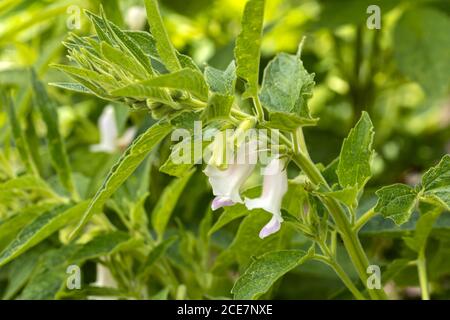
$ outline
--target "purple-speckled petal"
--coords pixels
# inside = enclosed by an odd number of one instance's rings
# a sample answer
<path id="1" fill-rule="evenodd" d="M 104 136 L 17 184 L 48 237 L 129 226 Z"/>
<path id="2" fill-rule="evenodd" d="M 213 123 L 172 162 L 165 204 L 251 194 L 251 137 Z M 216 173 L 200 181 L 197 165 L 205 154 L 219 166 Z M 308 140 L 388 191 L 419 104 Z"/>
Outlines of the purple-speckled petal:
<path id="1" fill-rule="evenodd" d="M 211 210 L 216 210 L 222 207 L 229 206 L 231 206 L 235 204 L 231 199 L 227 198 L 219 197 L 215 197 L 212 202 L 211 208 L 213 209 Z"/>
<path id="2" fill-rule="evenodd" d="M 259 234 L 259 236 L 262 240 L 263 239 L 274 233 L 275 233 L 280 230 L 281 224 L 281 220 L 274 216 L 261 230 Z"/>

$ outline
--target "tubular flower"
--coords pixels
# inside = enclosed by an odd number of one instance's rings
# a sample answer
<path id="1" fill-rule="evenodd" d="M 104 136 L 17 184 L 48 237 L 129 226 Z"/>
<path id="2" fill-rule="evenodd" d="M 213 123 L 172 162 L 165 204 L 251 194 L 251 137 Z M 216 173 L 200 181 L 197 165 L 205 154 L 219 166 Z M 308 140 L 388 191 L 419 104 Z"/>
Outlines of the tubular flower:
<path id="1" fill-rule="evenodd" d="M 260 208 L 272 214 L 272 219 L 260 230 L 259 237 L 262 239 L 278 231 L 283 221 L 281 214 L 281 206 L 283 197 L 288 189 L 288 184 L 287 173 L 284 169 L 284 164 L 282 160 L 278 159 L 273 159 L 264 170 L 263 174 L 264 176 L 263 185 L 263 189 L 261 197 L 253 199 L 245 199 L 245 205 L 250 210 Z"/>
<path id="2" fill-rule="evenodd" d="M 100 133 L 100 143 L 91 146 L 90 150 L 93 152 L 98 152 L 113 153 L 119 150 L 127 147 L 133 140 L 136 134 L 136 128 L 134 127 L 128 128 L 125 132 L 122 137 L 118 138 L 118 130 L 115 117 L 115 113 L 114 108 L 109 104 L 102 113 L 98 121 L 98 125 Z"/>
<path id="3" fill-rule="evenodd" d="M 215 210 L 221 207 L 234 205 L 236 203 L 243 203 L 240 194 L 240 187 L 247 179 L 251 174 L 255 166 L 251 164 L 230 164 L 226 170 L 221 170 L 214 166 L 208 164 L 204 172 L 208 177 L 208 178 L 213 190 L 213 194 L 216 196 L 212 203 L 212 209 Z"/>
<path id="4" fill-rule="evenodd" d="M 255 140 L 241 145 L 238 149 L 238 154 L 236 158 L 233 157 L 235 163 L 229 164 L 227 165 L 226 169 L 220 169 L 216 163 L 209 163 L 203 173 L 207 175 L 213 190 L 213 194 L 216 196 L 212 203 L 212 209 L 214 210 L 226 206 L 231 206 L 237 203 L 244 203 L 240 195 L 240 189 L 243 183 L 246 181 L 253 171 L 256 163 L 255 157 L 257 153 L 257 141 Z M 224 153 L 229 153 L 227 148 Z"/>

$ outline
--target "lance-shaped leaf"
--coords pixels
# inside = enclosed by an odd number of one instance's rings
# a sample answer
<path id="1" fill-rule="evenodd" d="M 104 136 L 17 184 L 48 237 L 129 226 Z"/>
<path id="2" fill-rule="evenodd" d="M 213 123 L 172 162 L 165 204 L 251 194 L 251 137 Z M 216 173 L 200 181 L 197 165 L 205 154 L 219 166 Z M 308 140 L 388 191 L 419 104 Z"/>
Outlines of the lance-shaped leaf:
<path id="1" fill-rule="evenodd" d="M 442 205 L 448 210 L 450 210 L 450 155 L 445 155 L 439 163 L 439 164 L 434 167 L 430 169 L 423 175 L 422 180 L 423 196 L 431 198 L 438 201 Z"/>
<path id="2" fill-rule="evenodd" d="M 208 96 L 208 89 L 202 74 L 191 69 L 186 68 L 179 71 L 168 74 L 161 75 L 150 79 L 127 86 L 123 88 L 112 91 L 112 95 L 124 95 L 139 96 L 147 93 L 146 88 L 167 88 L 187 91 L 195 95 L 203 100 L 206 100 Z"/>
<path id="3" fill-rule="evenodd" d="M 71 235 L 72 238 L 76 236 L 82 229 L 92 215 L 100 211 L 106 201 L 124 182 L 134 171 L 145 158 L 148 153 L 165 137 L 168 135 L 172 128 L 170 124 L 164 122 L 162 123 L 158 123 L 149 128 L 146 132 L 139 136 L 125 152 L 111 169 L 102 185 L 92 200 L 77 227 Z"/>
<path id="4" fill-rule="evenodd" d="M 281 251 L 277 251 L 269 252 L 255 259 L 247 269 L 243 275 L 238 279 L 233 288 L 232 291 L 235 300 L 245 300 L 256 299 L 265 293 L 268 292 L 275 282 L 288 272 L 304 262 L 311 257 L 311 252 L 308 253 L 302 250 L 283 250 Z"/>
<path id="5" fill-rule="evenodd" d="M 0 92 L 2 104 L 4 105 L 8 116 L 12 134 L 20 157 L 27 171 L 31 174 L 39 175 L 36 166 L 33 161 L 28 143 L 24 136 L 19 122 L 17 118 L 14 105 L 10 95 L 2 90 Z"/>
<path id="6" fill-rule="evenodd" d="M 243 95 L 244 98 L 253 97 L 257 97 L 260 59 L 260 51 L 264 16 L 265 0 L 250 0 L 246 3 L 241 24 L 242 29 L 237 39 L 234 53 L 237 66 L 236 74 L 247 82 L 246 90 Z"/>
<path id="7" fill-rule="evenodd" d="M 365 184 L 371 176 L 371 162 L 373 154 L 372 145 L 374 132 L 372 123 L 369 116 L 366 112 L 363 112 L 362 116 L 354 128 L 350 132 L 347 138 L 344 140 L 341 151 L 337 171 L 339 182 L 342 187 L 349 187 L 356 186 L 360 189 L 364 187 Z"/>
<path id="8" fill-rule="evenodd" d="M 0 253 L 0 267 L 4 265 L 24 252 L 42 241 L 61 228 L 75 222 L 80 218 L 87 207 L 88 202 L 84 202 L 74 206 L 68 205 L 60 206 L 38 217 L 26 226 L 10 244 Z"/>
<path id="9" fill-rule="evenodd" d="M 8 218 L 1 221 L 0 224 L 0 250 L 3 250 L 15 237 L 20 231 L 24 227 L 31 222 L 37 217 L 49 211 L 57 205 L 53 203 L 44 203 L 40 204 L 29 206 Z"/>
<path id="10" fill-rule="evenodd" d="M 157 0 L 145 0 L 145 4 L 147 13 L 148 20 L 150 27 L 151 32 L 156 41 L 157 50 L 162 61 L 169 71 L 177 71 L 181 69 L 181 66 L 176 55 L 176 52 L 169 38 L 166 30 L 164 26 L 162 18 L 160 14 L 158 5 Z"/>
<path id="11" fill-rule="evenodd" d="M 377 191 L 376 194 L 379 198 L 376 206 L 374 210 L 381 213 L 386 218 L 392 219 L 397 225 L 401 225 L 409 220 L 417 200 L 417 192 L 414 187 L 402 184 L 395 184 L 393 185 L 384 187 Z"/>
<path id="12" fill-rule="evenodd" d="M 136 241 L 127 234 L 122 232 L 115 231 L 110 233 L 100 234 L 84 245 L 76 245 L 70 244 L 49 252 L 42 256 L 37 266 L 29 283 L 25 288 L 20 298 L 25 299 L 57 299 L 64 288 L 69 275 L 67 267 L 71 265 L 81 266 L 85 261 L 113 254 L 126 249 Z"/>
<path id="13" fill-rule="evenodd" d="M 55 104 L 50 99 L 42 83 L 37 79 L 36 74 L 32 71 L 32 80 L 34 91 L 34 100 L 42 116 L 47 128 L 47 132 L 48 146 L 52 163 L 58 175 L 63 186 L 76 198 L 78 197 L 73 180 L 70 166 L 64 142 L 60 133 L 59 128 L 58 116 Z"/>
<path id="14" fill-rule="evenodd" d="M 152 219 L 151 219 L 153 227 L 161 240 L 163 236 L 166 228 L 177 202 L 190 178 L 195 171 L 196 170 L 191 170 L 183 176 L 179 178 L 174 179 L 164 190 L 157 203 L 152 213 Z"/>

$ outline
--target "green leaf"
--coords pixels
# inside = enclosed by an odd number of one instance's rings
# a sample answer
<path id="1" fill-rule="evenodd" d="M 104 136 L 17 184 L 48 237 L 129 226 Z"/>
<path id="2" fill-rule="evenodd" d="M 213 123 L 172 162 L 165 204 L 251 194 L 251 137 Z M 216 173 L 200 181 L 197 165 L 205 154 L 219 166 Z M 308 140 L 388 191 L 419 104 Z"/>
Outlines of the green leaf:
<path id="1" fill-rule="evenodd" d="M 60 206 L 53 210 L 39 216 L 24 228 L 18 235 L 0 254 L 0 266 L 4 265 L 32 247 L 36 245 L 63 227 L 77 221 L 86 209 L 89 202 L 83 202 L 75 206 L 67 205 Z"/>
<path id="2" fill-rule="evenodd" d="M 306 71 L 300 58 L 300 47 L 298 55 L 291 55 L 284 53 L 279 54 L 269 63 L 264 72 L 264 76 L 260 96 L 261 101 L 264 107 L 271 112 L 289 113 L 293 113 L 300 117 L 311 119 L 307 105 L 307 101 L 312 95 L 312 90 L 314 86 L 314 74 L 310 74 Z"/>
<path id="3" fill-rule="evenodd" d="M 324 192 L 320 192 L 325 196 L 330 197 L 335 199 L 341 202 L 349 207 L 355 207 L 356 202 L 358 194 L 358 189 L 355 187 L 346 187 L 348 188 L 337 190 Z"/>
<path id="4" fill-rule="evenodd" d="M 152 213 L 151 219 L 153 227 L 161 240 L 162 236 L 163 237 L 165 230 L 170 219 L 172 213 L 177 203 L 178 199 L 182 193 L 187 183 L 195 170 L 191 170 L 183 176 L 179 178 L 174 179 L 164 190 L 157 203 Z"/>
<path id="5" fill-rule="evenodd" d="M 50 100 L 42 83 L 37 78 L 34 72 L 32 74 L 32 79 L 34 91 L 34 101 L 38 108 L 47 127 L 47 135 L 49 152 L 53 166 L 58 174 L 59 177 L 62 184 L 72 195 L 76 199 L 78 196 L 73 182 L 72 173 L 65 147 L 59 128 L 58 116 L 55 104 Z"/>
<path id="6" fill-rule="evenodd" d="M 177 236 L 171 236 L 160 243 L 155 247 L 151 250 L 141 268 L 140 274 L 145 275 L 154 264 L 154 263 L 158 261 L 173 244 L 178 238 Z"/>
<path id="7" fill-rule="evenodd" d="M 128 71 L 133 74 L 136 78 L 141 80 L 146 78 L 147 71 L 139 64 L 137 64 L 135 60 L 125 53 L 120 50 L 113 47 L 105 42 L 101 42 L 101 50 L 103 57 L 117 67 L 121 68 L 126 71 Z"/>
<path id="8" fill-rule="evenodd" d="M 436 200 L 448 210 L 450 210 L 450 155 L 445 155 L 439 163 L 439 164 L 434 167 L 430 169 L 423 175 L 422 180 L 423 196 L 431 198 Z"/>
<path id="9" fill-rule="evenodd" d="M 21 229 L 25 226 L 30 223 L 36 218 L 44 213 L 49 211 L 56 206 L 54 203 L 42 203 L 44 204 L 31 205 L 6 219 L 0 222 L 0 250 L 3 250 L 14 238 Z"/>
<path id="10" fill-rule="evenodd" d="M 135 61 L 145 69 L 148 75 L 155 75 L 149 59 L 141 48 L 128 34 L 123 31 L 117 26 L 107 20 L 102 11 L 103 19 L 105 24 L 110 30 L 119 46 L 121 47 L 123 51 L 133 57 Z"/>
<path id="11" fill-rule="evenodd" d="M 236 66 L 233 60 L 229 65 L 225 71 L 222 71 L 212 67 L 208 66 L 206 67 L 204 72 L 206 81 L 209 88 L 212 92 L 218 93 L 223 95 L 234 96 L 236 77 Z"/>
<path id="12" fill-rule="evenodd" d="M 108 255 L 113 254 L 117 252 L 123 248 L 130 240 L 130 236 L 126 233 L 118 231 L 101 234 L 93 238 L 92 240 L 85 244 L 70 257 L 70 261 L 75 263 Z"/>
<path id="13" fill-rule="evenodd" d="M 344 141 L 342 147 L 337 172 L 339 182 L 342 187 L 349 187 L 356 186 L 361 190 L 371 176 L 371 162 L 373 154 L 372 145 L 374 132 L 372 123 L 369 116 L 366 112 L 363 112 L 362 116 L 354 128 L 350 132 L 348 136 Z"/>
<path id="14" fill-rule="evenodd" d="M 26 300 L 52 300 L 57 298 L 57 293 L 63 289 L 66 280 L 68 276 L 66 272 L 67 264 L 68 260 L 72 254 L 76 251 L 78 247 L 74 245 L 69 245 L 61 248 L 50 251 L 44 254 L 37 265 L 32 277 L 20 296 L 19 299 Z"/>
<path id="15" fill-rule="evenodd" d="M 413 81 L 417 81 L 431 98 L 438 98 L 447 94 L 450 83 L 450 78 L 448 70 L 450 70 L 450 59 L 448 59 L 448 53 L 450 50 L 450 39 L 447 32 L 450 28 L 450 18 L 445 13 L 421 6 L 406 10 L 397 23 L 394 32 L 394 56 L 400 70 Z"/>
<path id="16" fill-rule="evenodd" d="M 384 187 L 375 192 L 379 199 L 374 211 L 380 212 L 385 218 L 391 218 L 397 225 L 401 225 L 409 220 L 416 203 L 417 197 L 417 191 L 412 187 L 402 184 L 396 184 Z"/>
<path id="17" fill-rule="evenodd" d="M 38 261 L 42 254 L 45 252 L 43 247 L 37 247 L 35 249 L 30 251 L 22 255 L 10 263 L 10 268 L 8 285 L 2 298 L 3 300 L 7 300 L 12 298 L 26 283 L 30 279 Z"/>
<path id="18" fill-rule="evenodd" d="M 161 16 L 158 5 L 157 0 L 145 0 L 145 4 L 147 13 L 148 21 L 150 26 L 151 32 L 155 39 L 156 43 L 157 50 L 162 61 L 169 71 L 175 72 L 181 69 L 181 65 L 177 58 L 174 47 L 170 41 Z"/>
<path id="19" fill-rule="evenodd" d="M 102 87 L 111 88 L 115 88 L 120 84 L 112 76 L 98 73 L 94 71 L 83 68 L 73 66 L 56 64 L 52 64 L 51 66 L 57 69 L 66 73 L 74 79 L 78 81 L 80 77 L 81 78 L 92 83 L 99 83 Z M 85 86 L 86 86 L 84 82 L 80 82 Z"/>
<path id="20" fill-rule="evenodd" d="M 288 272 L 304 262 L 311 257 L 309 254 L 302 250 L 283 250 L 281 251 L 277 251 L 269 252 L 255 259 L 247 269 L 243 275 L 238 279 L 233 288 L 232 291 L 235 300 L 245 300 L 256 299 L 265 293 L 268 292 L 275 282 Z"/>
<path id="21" fill-rule="evenodd" d="M 272 250 L 279 250 L 283 233 L 286 228 L 284 225 L 279 232 L 264 239 L 259 239 L 259 233 L 263 226 L 268 223 L 272 216 L 260 208 L 256 210 L 253 210 L 245 217 L 241 223 L 234 239 L 230 246 L 219 255 L 214 266 L 214 272 L 219 273 L 226 267 L 236 262 L 242 267 L 240 268 L 247 267 L 251 256 L 258 256 Z"/>
<path id="22" fill-rule="evenodd" d="M 421 215 L 421 216 L 417 222 L 415 231 L 413 237 L 405 237 L 404 240 L 407 245 L 413 250 L 419 253 L 424 250 L 426 246 L 427 240 L 431 232 L 436 221 L 439 217 L 442 212 L 440 208 L 435 209 L 427 212 Z"/>
<path id="23" fill-rule="evenodd" d="M 291 131 L 303 126 L 312 126 L 317 124 L 318 119 L 316 119 L 301 117 L 297 115 L 292 113 L 276 112 L 271 112 L 269 116 L 270 120 L 263 125 L 270 128 L 282 130 Z"/>
<path id="24" fill-rule="evenodd" d="M 209 98 L 207 107 L 204 110 L 202 117 L 204 119 L 208 122 L 215 120 L 224 119 L 228 119 L 234 100 L 234 96 L 224 95 L 216 93 L 212 93 Z"/>
<path id="25" fill-rule="evenodd" d="M 77 227 L 73 232 L 72 237 L 76 236 L 91 217 L 94 214 L 100 211 L 106 201 L 124 182 L 133 172 L 145 158 L 148 153 L 165 137 L 170 133 L 172 126 L 167 123 L 161 122 L 150 127 L 147 131 L 140 135 L 124 153 L 117 162 L 111 169 L 102 185 L 92 200 Z"/>
<path id="26" fill-rule="evenodd" d="M 257 97 L 260 59 L 260 49 L 261 45 L 265 2 L 264 0 L 250 0 L 246 3 L 241 24 L 242 29 L 236 41 L 236 46 L 234 51 L 237 68 L 236 72 L 238 76 L 242 78 L 247 82 L 247 86 L 243 96 L 244 98 L 253 97 Z"/>
<path id="27" fill-rule="evenodd" d="M 18 119 L 17 118 L 14 105 L 10 95 L 2 90 L 0 90 L 1 99 L 2 103 L 5 107 L 8 116 L 12 134 L 21 159 L 28 173 L 37 175 L 38 173 L 36 166 L 33 161 L 28 143 L 23 134 L 23 132 Z"/>
<path id="28" fill-rule="evenodd" d="M 147 92 L 143 91 L 143 88 L 167 88 L 181 90 L 185 90 L 204 100 L 206 100 L 208 96 L 208 89 L 201 73 L 186 68 L 170 74 L 164 74 L 151 79 L 136 83 L 117 90 L 112 91 L 112 95 L 129 95 L 133 96 L 134 94 L 139 93 L 144 97 Z"/>
<path id="29" fill-rule="evenodd" d="M 76 83 L 62 82 L 52 82 L 54 83 L 49 83 L 50 86 L 52 86 L 79 93 L 92 94 L 94 93 L 92 91 L 81 84 Z"/>
<path id="30" fill-rule="evenodd" d="M 233 206 L 225 208 L 223 212 L 215 223 L 211 228 L 207 234 L 211 235 L 232 221 L 233 221 L 241 217 L 248 215 L 249 212 L 245 206 L 241 204 L 237 204 Z"/>

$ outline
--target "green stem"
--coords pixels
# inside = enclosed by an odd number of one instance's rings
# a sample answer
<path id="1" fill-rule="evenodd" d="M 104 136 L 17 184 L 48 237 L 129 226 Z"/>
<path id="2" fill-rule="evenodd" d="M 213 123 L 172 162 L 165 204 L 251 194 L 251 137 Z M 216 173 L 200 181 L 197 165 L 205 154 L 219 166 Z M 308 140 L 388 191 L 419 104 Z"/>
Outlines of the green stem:
<path id="1" fill-rule="evenodd" d="M 368 276 L 366 270 L 369 265 L 369 261 L 365 253 L 357 235 L 353 230 L 344 210 L 336 200 L 329 198 L 323 198 L 322 201 L 332 216 L 337 227 L 349 256 L 361 280 L 366 287 Z M 325 179 L 311 160 L 301 153 L 296 153 L 293 157 L 294 162 L 302 169 L 312 182 L 317 185 L 322 184 L 326 189 L 330 189 Z M 386 295 L 382 289 L 367 289 L 372 299 L 386 299 Z"/>
<path id="2" fill-rule="evenodd" d="M 318 255 L 314 258 L 325 263 L 331 267 L 336 273 L 347 288 L 353 295 L 356 299 L 361 300 L 367 300 L 364 296 L 357 288 L 349 277 L 339 264 L 334 260 L 324 256 L 320 256 Z"/>
<path id="3" fill-rule="evenodd" d="M 417 264 L 419 279 L 420 286 L 421 290 L 422 300 L 430 300 L 427 272 L 426 265 L 426 260 L 424 250 L 421 250 L 418 257 Z"/>
<path id="4" fill-rule="evenodd" d="M 258 96 L 257 96 L 253 98 L 253 100 L 255 105 L 257 118 L 258 118 L 259 122 L 263 122 L 264 120 L 264 111 Z"/>
<path id="5" fill-rule="evenodd" d="M 358 219 L 353 227 L 353 229 L 356 233 L 357 232 L 370 220 L 379 213 L 374 210 L 374 207 L 373 207 L 370 209 L 365 213 Z"/>

